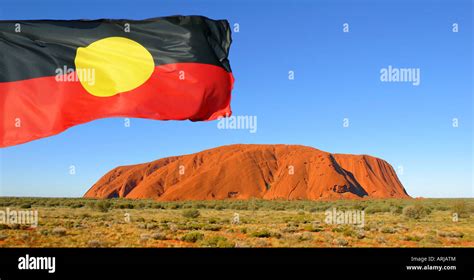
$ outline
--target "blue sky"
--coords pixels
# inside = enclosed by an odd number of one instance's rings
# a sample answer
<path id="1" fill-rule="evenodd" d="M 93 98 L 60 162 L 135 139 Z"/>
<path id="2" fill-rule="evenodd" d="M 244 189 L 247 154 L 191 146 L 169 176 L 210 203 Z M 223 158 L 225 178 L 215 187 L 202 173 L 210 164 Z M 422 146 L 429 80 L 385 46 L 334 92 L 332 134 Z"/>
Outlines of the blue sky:
<path id="1" fill-rule="evenodd" d="M 428 197 L 473 197 L 473 58 L 472 1 L 252 1 L 207 1 L 203 0 L 143 1 L 50 1 L 0 0 L 0 19 L 75 19 L 120 18 L 139 19 L 171 15 L 204 15 L 214 19 L 227 19 L 232 25 L 239 23 L 239 32 L 233 34 L 230 61 L 236 81 L 233 93 L 232 107 L 235 115 L 256 115 L 258 122 L 257 133 L 251 133 L 247 130 L 218 130 L 217 122 L 161 121 L 131 119 L 131 127 L 125 127 L 123 118 L 104 119 L 73 127 L 59 135 L 0 150 L 0 196 L 81 196 L 106 172 L 117 166 L 145 162 L 172 155 L 191 153 L 221 145 L 237 143 L 272 143 L 301 144 L 336 153 L 368 154 L 386 159 L 395 169 L 403 168 L 399 177 L 410 195 Z M 404 68 L 420 68 L 421 83 L 418 87 L 408 83 L 381 83 L 380 69 L 389 66 Z M 452 32 L 452 23 L 459 23 L 459 33 Z M 288 71 L 295 71 L 295 80 L 288 80 Z M 343 23 L 349 23 L 349 33 L 343 33 Z M 458 118 L 460 127 L 453 127 L 452 118 Z M 343 127 L 343 118 L 349 118 L 349 127 Z M 76 174 L 69 174 L 71 164 L 75 167 Z"/>

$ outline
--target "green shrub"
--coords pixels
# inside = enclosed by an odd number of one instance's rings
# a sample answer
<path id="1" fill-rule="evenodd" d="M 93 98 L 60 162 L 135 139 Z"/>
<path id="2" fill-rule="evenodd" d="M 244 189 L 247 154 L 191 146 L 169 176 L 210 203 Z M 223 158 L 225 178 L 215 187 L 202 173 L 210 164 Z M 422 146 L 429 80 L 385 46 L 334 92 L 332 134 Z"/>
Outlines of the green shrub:
<path id="1" fill-rule="evenodd" d="M 415 204 L 417 205 L 412 205 L 406 206 L 403 210 L 403 214 L 407 217 L 411 219 L 419 219 L 423 218 L 427 216 L 431 213 L 431 209 L 427 208 L 420 204 Z"/>
<path id="2" fill-rule="evenodd" d="M 69 206 L 69 207 L 74 209 L 81 208 L 85 205 L 84 204 L 79 202 L 74 202 L 76 203 L 71 203 Z"/>
<path id="3" fill-rule="evenodd" d="M 131 203 L 121 203 L 116 206 L 120 209 L 134 209 L 134 205 Z"/>
<path id="4" fill-rule="evenodd" d="M 271 232 L 267 231 L 269 230 L 264 229 L 263 230 L 259 230 L 251 233 L 250 235 L 251 237 L 264 238 L 268 238 L 272 236 Z"/>
<path id="5" fill-rule="evenodd" d="M 344 247 L 348 245 L 349 245 L 349 243 L 346 239 L 342 238 L 338 238 L 333 240 L 333 244 L 337 246 Z"/>
<path id="6" fill-rule="evenodd" d="M 204 240 L 202 243 L 202 245 L 210 247 L 227 248 L 231 248 L 235 247 L 235 243 L 230 241 L 226 238 L 221 236 L 214 236 Z"/>
<path id="7" fill-rule="evenodd" d="M 90 240 L 87 242 L 87 246 L 90 247 L 95 248 L 99 248 L 103 246 L 104 244 L 104 243 L 98 240 Z"/>
<path id="8" fill-rule="evenodd" d="M 152 238 L 156 240 L 166 240 L 168 239 L 166 235 L 167 234 L 165 234 L 161 232 L 156 232 L 152 234 L 151 237 Z"/>
<path id="9" fill-rule="evenodd" d="M 468 206 L 465 201 L 458 201 L 454 203 L 452 207 L 452 213 L 458 215 L 458 217 L 463 218 L 469 218 L 470 214 L 469 212 Z"/>
<path id="10" fill-rule="evenodd" d="M 403 210 L 403 207 L 401 206 L 393 206 L 391 207 L 390 208 L 390 212 L 395 215 L 397 215 L 402 214 Z"/>
<path id="11" fill-rule="evenodd" d="M 0 230 L 9 229 L 10 229 L 10 226 L 6 224 L 0 224 Z"/>
<path id="12" fill-rule="evenodd" d="M 332 229 L 333 232 L 335 232 L 341 233 L 345 236 L 350 236 L 355 235 L 354 231 L 352 227 L 353 226 L 344 225 L 340 225 Z"/>
<path id="13" fill-rule="evenodd" d="M 196 203 L 194 207 L 198 209 L 205 209 L 207 208 L 206 204 L 205 204 L 201 202 L 200 203 Z"/>
<path id="14" fill-rule="evenodd" d="M 323 231 L 323 227 L 319 226 L 320 225 L 309 224 L 304 227 L 305 232 L 306 231 L 313 232 L 318 232 Z"/>
<path id="15" fill-rule="evenodd" d="M 57 227 L 58 228 L 54 228 L 52 231 L 52 234 L 58 236 L 65 236 L 66 234 L 67 233 L 65 228 Z"/>
<path id="16" fill-rule="evenodd" d="M 181 240 L 187 242 L 194 243 L 198 241 L 203 239 L 205 235 L 199 232 L 190 232 L 188 233 L 187 233 L 183 236 L 182 236 Z"/>
<path id="17" fill-rule="evenodd" d="M 189 223 L 185 224 L 182 224 L 178 225 L 178 229 L 183 230 L 199 230 L 203 228 L 204 228 L 205 224 L 197 223 Z"/>
<path id="18" fill-rule="evenodd" d="M 101 212 L 108 212 L 111 206 L 112 205 L 110 201 L 106 200 L 101 200 L 95 204 L 97 210 Z"/>
<path id="19" fill-rule="evenodd" d="M 150 230 L 155 229 L 159 227 L 158 224 L 154 223 L 148 223 L 145 225 L 145 229 Z"/>
<path id="20" fill-rule="evenodd" d="M 444 205 L 440 205 L 436 204 L 434 207 L 434 209 L 441 211 L 447 211 L 451 209 L 449 206 Z"/>
<path id="21" fill-rule="evenodd" d="M 135 204 L 134 208 L 137 209 L 144 209 L 146 206 L 147 205 L 143 202 L 139 202 L 141 203 Z"/>
<path id="22" fill-rule="evenodd" d="M 453 231 L 449 232 L 445 231 L 438 231 L 438 236 L 443 237 L 460 238 L 462 238 L 464 235 L 464 233 L 460 232 Z"/>
<path id="23" fill-rule="evenodd" d="M 187 209 L 189 210 L 184 210 L 182 214 L 183 217 L 188 218 L 196 218 L 200 216 L 200 214 L 199 210 L 195 209 Z"/>
<path id="24" fill-rule="evenodd" d="M 385 205 L 369 205 L 368 207 L 364 209 L 365 213 L 368 214 L 379 213 L 390 212 L 391 210 L 389 206 Z"/>
<path id="25" fill-rule="evenodd" d="M 203 228 L 203 230 L 210 231 L 217 231 L 221 230 L 222 227 L 218 225 L 214 225 L 210 224 L 211 225 L 205 225 Z"/>
<path id="26" fill-rule="evenodd" d="M 411 241 L 418 242 L 422 240 L 423 238 L 423 236 L 417 235 L 406 235 L 408 236 L 403 236 L 402 235 L 401 240 L 407 241 Z"/>
<path id="27" fill-rule="evenodd" d="M 394 228 L 390 227 L 383 227 L 380 231 L 383 233 L 388 234 L 392 234 L 396 233 L 396 230 Z"/>
<path id="28" fill-rule="evenodd" d="M 86 205 L 88 208 L 95 209 L 96 205 L 96 201 L 90 201 L 86 203 Z M 48 205 L 49 207 L 49 202 Z"/>
<path id="29" fill-rule="evenodd" d="M 354 234 L 357 239 L 364 239 L 366 236 L 364 231 L 362 230 L 358 230 L 354 232 L 356 233 Z"/>
<path id="30" fill-rule="evenodd" d="M 308 232 L 305 232 L 297 235 L 298 241 L 302 242 L 305 241 L 309 241 L 313 240 L 313 236 L 312 234 Z"/>
<path id="31" fill-rule="evenodd" d="M 182 205 L 178 203 L 171 203 L 173 204 L 169 204 L 169 209 L 178 209 L 182 208 Z"/>
<path id="32" fill-rule="evenodd" d="M 226 209 L 225 206 L 221 205 L 218 205 L 213 208 L 216 210 L 222 210 Z"/>

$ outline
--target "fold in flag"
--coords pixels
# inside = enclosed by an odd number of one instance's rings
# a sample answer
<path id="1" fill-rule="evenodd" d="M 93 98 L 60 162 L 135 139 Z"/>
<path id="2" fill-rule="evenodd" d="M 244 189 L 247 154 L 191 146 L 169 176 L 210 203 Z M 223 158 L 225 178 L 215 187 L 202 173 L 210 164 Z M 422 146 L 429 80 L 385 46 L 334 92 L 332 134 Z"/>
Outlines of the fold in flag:
<path id="1" fill-rule="evenodd" d="M 72 126 L 105 117 L 132 117 L 162 120 L 189 120 L 194 121 L 211 120 L 231 115 L 230 103 L 233 78 L 228 59 L 228 54 L 231 42 L 231 34 L 228 22 L 224 20 L 213 20 L 199 16 L 176 16 L 143 20 L 56 20 L 0 21 L 0 147 L 6 147 L 59 133 Z"/>

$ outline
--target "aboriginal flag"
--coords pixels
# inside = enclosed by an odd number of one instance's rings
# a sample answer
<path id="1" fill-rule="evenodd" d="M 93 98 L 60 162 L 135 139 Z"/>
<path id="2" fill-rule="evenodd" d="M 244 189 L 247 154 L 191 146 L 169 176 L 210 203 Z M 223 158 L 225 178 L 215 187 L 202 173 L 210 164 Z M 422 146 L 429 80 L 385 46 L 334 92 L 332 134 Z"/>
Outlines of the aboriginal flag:
<path id="1" fill-rule="evenodd" d="M 228 59 L 228 54 L 231 42 L 231 34 L 228 22 L 224 20 L 213 20 L 199 16 L 175 16 L 142 20 L 50 20 L 0 21 L 0 147 L 6 147 L 59 133 L 72 126 L 105 117 L 132 117 L 162 120 L 189 120 L 194 121 L 211 120 L 230 115 L 230 102 L 233 79 Z"/>

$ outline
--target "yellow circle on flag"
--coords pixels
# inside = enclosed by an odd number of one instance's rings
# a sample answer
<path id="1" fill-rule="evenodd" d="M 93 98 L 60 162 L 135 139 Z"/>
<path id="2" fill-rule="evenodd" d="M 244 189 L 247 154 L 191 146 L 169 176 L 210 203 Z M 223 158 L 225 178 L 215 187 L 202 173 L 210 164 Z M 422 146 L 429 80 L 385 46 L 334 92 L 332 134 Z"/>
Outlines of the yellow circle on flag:
<path id="1" fill-rule="evenodd" d="M 147 81 L 154 71 L 154 61 L 152 56 L 147 49 L 137 42 L 127 38 L 121 37 L 109 37 L 93 42 L 89 46 L 78 48 L 75 59 L 76 73 L 78 78 L 82 85 L 90 94 L 100 97 L 107 97 L 132 90 L 138 87 Z"/>

